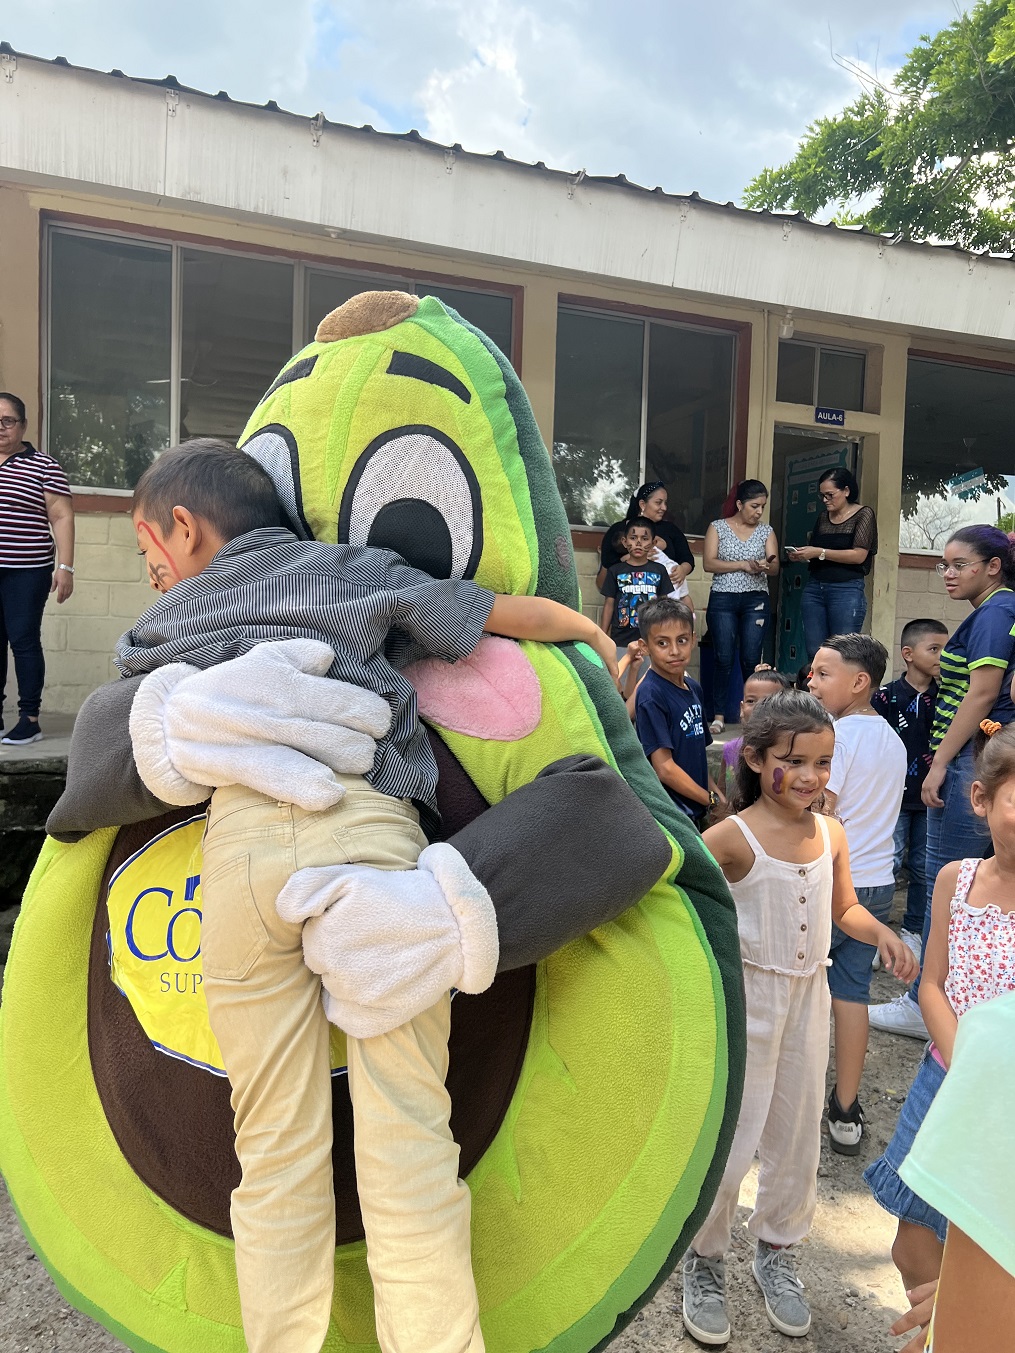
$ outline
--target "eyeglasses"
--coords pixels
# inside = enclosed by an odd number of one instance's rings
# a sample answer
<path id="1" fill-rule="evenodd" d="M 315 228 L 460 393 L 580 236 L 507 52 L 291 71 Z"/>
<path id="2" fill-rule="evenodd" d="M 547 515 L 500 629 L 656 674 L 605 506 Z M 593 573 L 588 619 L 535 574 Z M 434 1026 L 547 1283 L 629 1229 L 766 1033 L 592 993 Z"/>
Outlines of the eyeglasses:
<path id="1" fill-rule="evenodd" d="M 939 561 L 935 566 L 935 570 L 940 576 L 944 576 L 950 573 L 960 574 L 964 569 L 986 561 L 980 559 L 975 560 L 965 561 L 957 563 L 948 563 L 944 561 Z"/>
<path id="2" fill-rule="evenodd" d="M 836 489 L 832 491 L 819 494 L 820 501 L 826 502 L 831 500 L 845 490 Z"/>
<path id="3" fill-rule="evenodd" d="M 0 428 L 7 430 L 20 425 L 22 421 L 21 419 L 13 416 L 4 416 L 0 418 Z"/>

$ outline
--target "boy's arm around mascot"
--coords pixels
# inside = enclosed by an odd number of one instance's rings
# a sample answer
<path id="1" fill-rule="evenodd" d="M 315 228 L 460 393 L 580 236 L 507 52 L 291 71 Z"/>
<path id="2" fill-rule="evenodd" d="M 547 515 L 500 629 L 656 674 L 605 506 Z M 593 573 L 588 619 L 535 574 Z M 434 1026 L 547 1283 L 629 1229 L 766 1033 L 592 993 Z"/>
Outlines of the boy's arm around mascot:
<path id="1" fill-rule="evenodd" d="M 498 972 L 533 963 L 617 916 L 644 896 L 667 869 L 672 851 L 657 823 L 619 774 L 595 756 L 572 756 L 556 762 L 449 838 L 447 843 L 461 858 L 462 868 L 490 898 L 496 918 L 499 946 Z M 178 802 L 199 803 L 208 797 L 207 781 L 217 778 L 226 757 L 235 783 L 250 783 L 264 792 L 264 749 L 286 741 L 286 726 L 292 726 L 291 745 L 304 748 L 329 744 L 331 770 L 344 770 L 334 749 L 348 745 L 358 774 L 362 768 L 362 723 L 344 716 L 343 683 L 295 671 L 291 680 L 264 680 L 263 648 L 188 678 L 188 718 L 174 720 L 174 691 L 161 700 L 167 746 L 186 748 L 186 778 L 199 779 Z M 368 990 L 349 982 L 341 1001 L 351 1023 L 376 1034 L 429 1007 L 447 987 L 447 973 L 465 965 L 461 933 L 452 922 L 442 927 L 442 949 L 406 989 L 405 972 L 391 973 L 399 988 L 397 996 L 376 986 L 393 939 L 392 928 L 408 880 L 397 874 L 366 878 L 337 865 L 327 913 L 315 922 L 315 951 L 328 954 L 329 966 L 363 972 L 363 964 L 343 964 L 342 945 L 375 946 L 378 958 Z M 65 791 L 50 815 L 46 830 L 59 841 L 72 842 L 100 827 L 127 825 L 162 815 L 170 806 L 146 788 L 136 767 L 129 731 L 131 712 L 139 687 L 162 673 L 143 678 L 122 679 L 99 688 L 86 700 L 74 725 Z M 324 792 L 330 773 L 321 763 L 294 750 L 278 795 L 302 777 L 303 793 Z M 238 692 L 250 692 L 238 717 L 191 731 L 195 697 L 220 710 L 224 688 L 235 703 Z M 447 900 L 432 898 L 442 917 L 449 913 Z"/>

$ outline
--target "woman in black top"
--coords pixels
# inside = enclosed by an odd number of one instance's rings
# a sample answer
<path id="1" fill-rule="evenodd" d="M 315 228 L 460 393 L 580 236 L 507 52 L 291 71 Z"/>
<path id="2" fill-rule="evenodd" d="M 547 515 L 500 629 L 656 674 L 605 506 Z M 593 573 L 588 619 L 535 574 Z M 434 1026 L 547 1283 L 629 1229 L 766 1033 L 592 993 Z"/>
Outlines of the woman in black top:
<path id="1" fill-rule="evenodd" d="M 802 547 L 786 547 L 790 562 L 807 561 L 810 577 L 802 596 L 802 614 L 807 652 L 811 660 L 829 635 L 861 632 L 866 614 L 865 580 L 877 551 L 877 523 L 873 510 L 858 503 L 859 489 L 856 479 L 850 471 L 837 467 L 826 472 L 818 483 L 819 494 L 824 507 L 811 533 L 809 545 Z"/>
<path id="2" fill-rule="evenodd" d="M 672 563 L 668 570 L 676 592 L 694 567 L 694 558 L 684 534 L 674 523 L 664 520 L 667 507 L 667 491 L 661 480 L 642 485 L 631 498 L 626 517 L 609 528 L 603 536 L 600 553 L 600 568 L 597 578 L 597 586 L 601 588 L 609 568 L 622 560 L 626 552 L 623 541 L 628 522 L 639 516 L 644 516 L 655 523 L 656 544 Z"/>

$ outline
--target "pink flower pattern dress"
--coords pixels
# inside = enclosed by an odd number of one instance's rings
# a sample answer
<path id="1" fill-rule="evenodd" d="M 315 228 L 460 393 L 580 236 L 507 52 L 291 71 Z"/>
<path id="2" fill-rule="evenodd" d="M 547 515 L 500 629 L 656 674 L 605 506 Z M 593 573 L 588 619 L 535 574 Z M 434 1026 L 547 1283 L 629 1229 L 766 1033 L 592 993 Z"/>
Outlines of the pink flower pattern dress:
<path id="1" fill-rule="evenodd" d="M 1015 910 L 1006 913 L 993 903 L 980 907 L 971 906 L 968 897 L 981 859 L 973 858 L 961 861 L 954 894 L 951 900 L 948 939 L 949 968 L 945 983 L 945 992 L 957 1018 L 961 1018 L 971 1007 L 1015 989 Z"/>

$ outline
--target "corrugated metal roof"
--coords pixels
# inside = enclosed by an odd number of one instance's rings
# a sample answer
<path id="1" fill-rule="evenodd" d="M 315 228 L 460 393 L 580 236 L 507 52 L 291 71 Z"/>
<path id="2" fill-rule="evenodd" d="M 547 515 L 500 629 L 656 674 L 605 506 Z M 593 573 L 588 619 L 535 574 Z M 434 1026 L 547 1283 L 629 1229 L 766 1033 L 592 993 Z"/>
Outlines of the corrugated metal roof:
<path id="1" fill-rule="evenodd" d="M 73 66 L 66 57 L 44 58 L 18 51 L 5 41 L 0 41 L 0 54 L 98 75 L 106 75 L 134 83 L 156 87 L 256 111 L 278 114 L 304 121 L 314 121 L 322 131 L 329 127 L 389 140 L 416 143 L 442 153 L 449 152 L 475 159 L 499 161 L 522 170 L 544 173 L 577 183 L 606 185 L 675 202 L 695 203 L 747 217 L 795 222 L 815 230 L 853 235 L 858 234 L 880 238 L 893 245 L 970 253 L 957 243 L 904 240 L 900 237 L 870 230 L 862 225 L 843 226 L 833 221 L 826 223 L 813 221 L 802 212 L 784 212 L 745 208 L 731 201 L 723 203 L 702 197 L 698 192 L 674 193 L 657 186 L 650 188 L 631 181 L 623 173 L 612 176 L 588 174 L 585 169 L 567 171 L 548 167 L 543 161 L 529 162 L 514 159 L 501 150 L 488 153 L 468 151 L 458 142 L 450 146 L 428 139 L 415 129 L 404 132 L 380 132 L 368 123 L 360 126 L 330 121 L 321 111 L 311 117 L 282 108 L 274 99 L 261 104 L 232 98 L 224 89 L 214 93 L 184 85 L 172 74 L 159 78 L 129 76 L 116 67 L 106 72 L 83 66 Z M 1012 255 L 983 251 L 975 256 L 1011 261 Z"/>

